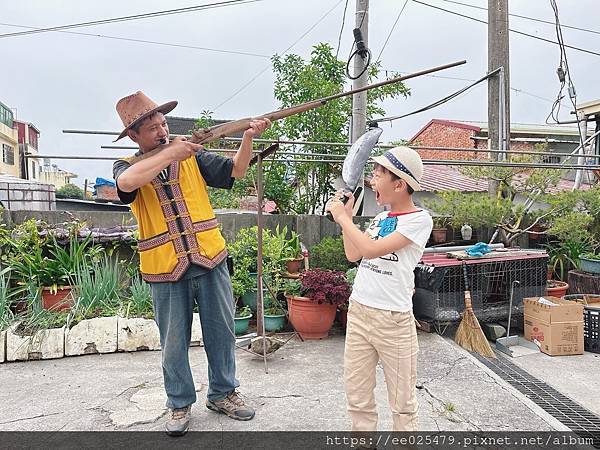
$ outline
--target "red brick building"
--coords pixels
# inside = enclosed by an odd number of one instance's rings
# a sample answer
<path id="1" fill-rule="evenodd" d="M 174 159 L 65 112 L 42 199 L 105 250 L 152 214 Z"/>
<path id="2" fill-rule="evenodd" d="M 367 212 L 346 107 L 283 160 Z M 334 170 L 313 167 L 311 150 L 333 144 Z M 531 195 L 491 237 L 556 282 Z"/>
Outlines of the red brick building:
<path id="1" fill-rule="evenodd" d="M 475 149 L 488 149 L 488 128 L 487 123 L 475 122 L 460 122 L 448 120 L 434 119 L 427 124 L 409 140 L 409 144 L 418 146 Z M 535 144 L 548 143 L 548 152 L 568 153 L 574 150 L 579 143 L 579 136 L 577 127 L 573 126 L 512 124 L 510 132 L 510 150 L 534 150 Z M 488 154 L 481 152 L 435 150 L 422 149 L 418 151 L 424 159 L 452 159 L 459 160 L 488 159 Z M 557 163 L 562 161 L 562 157 L 547 156 L 547 162 Z"/>

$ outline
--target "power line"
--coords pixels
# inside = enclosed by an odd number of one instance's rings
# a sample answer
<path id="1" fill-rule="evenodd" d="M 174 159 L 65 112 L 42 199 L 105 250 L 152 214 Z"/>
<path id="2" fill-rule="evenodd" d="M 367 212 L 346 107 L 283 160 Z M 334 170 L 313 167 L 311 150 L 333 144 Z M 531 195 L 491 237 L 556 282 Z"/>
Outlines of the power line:
<path id="1" fill-rule="evenodd" d="M 449 95 L 426 106 L 418 109 L 411 112 L 396 116 L 373 119 L 372 122 L 384 122 L 389 121 L 389 122 L 412 115 L 430 110 L 458 97 L 458 96 L 492 76 L 496 75 L 501 69 L 497 69 L 492 71 L 473 83 Z"/>
<path id="2" fill-rule="evenodd" d="M 509 13 L 509 16 L 511 16 L 528 20 L 552 25 L 554 26 L 555 24 L 554 22 L 548 21 L 542 19 L 521 15 L 517 14 Z M 447 3 L 451 3 L 460 5 L 481 10 L 487 11 L 487 8 L 479 6 L 464 3 L 452 0 L 440 0 Z M 600 34 L 599 31 L 592 30 L 579 27 L 561 24 L 562 27 L 595 34 Z"/>
<path id="3" fill-rule="evenodd" d="M 264 0 L 228 0 L 224 1 L 182 8 L 158 11 L 127 16 L 77 23 L 66 25 L 44 28 L 39 28 L 32 30 L 2 34 L 0 38 L 16 37 L 26 35 L 48 32 L 58 31 L 75 28 L 99 25 L 111 23 L 143 19 L 146 18 L 158 17 L 166 15 L 178 14 L 222 7 L 262 1 Z"/>
<path id="4" fill-rule="evenodd" d="M 475 21 L 488 25 L 486 21 L 462 14 L 452 11 L 436 6 L 417 0 L 412 0 L 413 2 L 436 9 L 455 15 Z M 546 42 L 558 45 L 558 42 L 548 39 L 533 35 L 513 29 L 509 29 L 509 31 L 518 34 Z M 577 47 L 564 44 L 563 46 L 575 50 L 591 54 L 596 56 L 600 56 L 600 53 L 585 49 Z"/>
<path id="5" fill-rule="evenodd" d="M 265 58 L 269 58 L 271 56 L 240 51 L 218 49 L 181 44 L 170 43 L 138 39 L 107 35 L 81 32 L 67 31 L 55 31 L 59 33 L 102 38 L 140 43 L 158 45 L 180 48 L 193 49 L 221 53 L 233 54 Z M 37 29 L 37 28 L 28 26 L 4 23 L 0 23 L 0 25 L 14 27 L 32 29 Z"/>
<path id="6" fill-rule="evenodd" d="M 511 86 L 510 89 L 515 92 L 521 94 L 527 95 L 550 103 L 554 103 L 556 99 L 551 99 L 543 97 L 525 90 L 520 89 L 516 87 Z M 436 78 L 453 80 L 460 81 L 474 82 L 477 80 L 467 78 L 457 77 L 438 75 L 428 74 L 423 77 L 431 77 Z M 411 71 L 398 70 L 388 69 L 390 68 L 382 69 L 381 70 L 385 71 L 387 77 L 387 72 L 392 72 L 400 74 L 402 73 L 409 72 Z M 568 105 L 563 104 L 563 106 L 568 107 Z"/>
<path id="7" fill-rule="evenodd" d="M 406 0 L 399 13 L 390 31 L 378 56 L 375 61 L 379 61 L 382 54 L 400 18 L 404 10 L 407 5 L 409 0 Z"/>
<path id="8" fill-rule="evenodd" d="M 264 68 L 227 98 L 212 109 L 213 112 L 222 106 L 227 103 L 235 97 L 247 87 L 255 81 L 258 77 L 271 68 L 270 64 Z M 308 34 L 320 23 L 344 0 L 340 0 L 330 9 L 315 23 L 295 41 L 287 48 L 282 52 L 282 56 L 286 53 Z"/>
<path id="9" fill-rule="evenodd" d="M 347 8 L 349 1 L 350 0 L 346 0 L 343 15 L 341 27 L 338 39 L 338 43 L 336 51 L 336 60 L 337 60 L 341 43 L 342 33 L 343 33 L 346 15 Z"/>

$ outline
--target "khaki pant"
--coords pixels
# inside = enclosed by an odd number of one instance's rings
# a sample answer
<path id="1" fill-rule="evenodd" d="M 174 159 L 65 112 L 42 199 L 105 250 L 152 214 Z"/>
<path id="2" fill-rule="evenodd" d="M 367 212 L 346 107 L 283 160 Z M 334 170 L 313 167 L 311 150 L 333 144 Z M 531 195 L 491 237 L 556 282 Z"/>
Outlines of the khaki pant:
<path id="1" fill-rule="evenodd" d="M 415 320 L 412 312 L 397 312 L 372 308 L 351 300 L 348 315 L 344 362 L 344 378 L 348 411 L 352 421 L 352 431 L 377 431 L 378 418 L 375 401 L 374 390 L 376 383 L 376 368 L 378 361 L 382 362 L 388 393 L 388 398 L 393 417 L 393 431 L 418 431 L 418 404 L 416 396 L 416 363 L 418 348 Z"/>

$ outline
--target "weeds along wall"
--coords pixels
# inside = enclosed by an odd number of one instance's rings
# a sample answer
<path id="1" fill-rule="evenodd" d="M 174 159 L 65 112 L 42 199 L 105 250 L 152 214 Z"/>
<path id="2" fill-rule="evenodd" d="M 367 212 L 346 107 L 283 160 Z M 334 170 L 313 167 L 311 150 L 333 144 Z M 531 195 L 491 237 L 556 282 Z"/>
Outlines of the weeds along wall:
<path id="1" fill-rule="evenodd" d="M 19 224 L 29 219 L 41 220 L 49 224 L 57 224 L 76 219 L 86 222 L 88 228 L 96 227 L 106 229 L 126 225 L 135 225 L 135 220 L 130 212 L 66 211 L 4 211 L 0 214 L 0 221 L 10 227 L 13 224 Z M 303 244 L 310 248 L 320 242 L 324 237 L 341 235 L 341 231 L 338 225 L 328 220 L 325 216 L 315 215 L 263 215 L 263 221 L 264 227 L 274 231 L 277 226 L 281 228 L 284 226 L 298 233 Z M 220 224 L 224 237 L 228 242 L 232 242 L 240 229 L 257 225 L 257 215 L 249 213 L 216 214 Z M 370 221 L 372 217 L 359 217 L 354 220 L 362 228 Z"/>

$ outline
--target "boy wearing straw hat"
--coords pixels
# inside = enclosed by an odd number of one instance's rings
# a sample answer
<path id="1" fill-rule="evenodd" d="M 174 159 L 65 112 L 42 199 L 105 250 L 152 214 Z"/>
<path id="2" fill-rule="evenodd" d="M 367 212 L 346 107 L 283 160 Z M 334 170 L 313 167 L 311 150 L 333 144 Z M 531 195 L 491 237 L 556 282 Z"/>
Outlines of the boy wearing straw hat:
<path id="1" fill-rule="evenodd" d="M 352 221 L 352 195 L 346 205 L 340 201 L 342 194 L 338 192 L 327 208 L 342 229 L 345 252 L 350 261 L 361 261 L 354 283 L 349 305 L 344 360 L 344 378 L 348 410 L 352 423 L 352 431 L 359 432 L 376 431 L 378 418 L 374 395 L 377 362 L 382 362 L 393 419 L 393 431 L 417 431 L 418 407 L 415 388 L 416 380 L 416 359 L 418 348 L 415 321 L 412 311 L 412 296 L 414 288 L 414 269 L 421 257 L 433 226 L 430 214 L 414 205 L 412 194 L 419 189 L 424 166 L 417 152 L 407 147 L 397 147 L 374 159 L 375 165 L 372 184 L 378 205 L 388 205 L 390 210 L 377 214 L 364 234 Z"/>
<path id="2" fill-rule="evenodd" d="M 178 436 L 185 434 L 189 426 L 191 406 L 197 399 L 188 357 L 194 304 L 199 307 L 204 345 L 207 356 L 209 381 L 206 407 L 237 420 L 251 420 L 255 413 L 236 392 L 239 383 L 235 376 L 234 298 L 226 261 L 225 244 L 208 197 L 207 186 L 230 189 L 235 178 L 244 177 L 252 155 L 252 141 L 271 125 L 268 120 L 254 120 L 244 134 L 239 150 L 232 159 L 202 151 L 202 146 L 177 136 L 171 143 L 165 115 L 177 105 L 176 100 L 159 105 L 139 91 L 118 101 L 116 108 L 125 128 L 117 139 L 127 136 L 140 146 L 136 157 L 158 148 L 163 150 L 147 158 L 123 159 L 115 162 L 113 170 L 119 196 L 123 203 L 129 204 L 138 224 L 139 236 L 138 246 L 141 277 L 151 285 L 155 317 L 160 333 L 164 382 L 170 416 L 166 424 L 167 435 Z"/>

